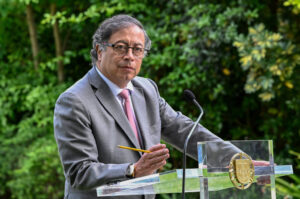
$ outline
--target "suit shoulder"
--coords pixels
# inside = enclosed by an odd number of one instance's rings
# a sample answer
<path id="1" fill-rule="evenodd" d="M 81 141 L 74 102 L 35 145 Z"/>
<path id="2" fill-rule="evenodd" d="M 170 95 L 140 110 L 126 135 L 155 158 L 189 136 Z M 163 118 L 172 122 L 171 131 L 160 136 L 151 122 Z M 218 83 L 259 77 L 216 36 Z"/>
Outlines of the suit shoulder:
<path id="1" fill-rule="evenodd" d="M 160 96 L 158 88 L 155 82 L 152 80 L 148 78 L 140 77 L 135 77 L 132 82 L 134 86 L 138 88 L 138 89 L 142 89 L 145 95 L 151 98 L 160 98 Z"/>
<path id="2" fill-rule="evenodd" d="M 137 75 L 134 79 L 134 83 L 135 83 L 140 86 L 143 87 L 148 87 L 146 88 L 152 87 L 157 90 L 157 86 L 155 82 L 151 79 L 150 78 L 146 78 L 138 76 Z"/>
<path id="3" fill-rule="evenodd" d="M 92 89 L 89 83 L 87 76 L 85 75 L 84 77 L 80 79 L 67 89 L 62 93 L 60 95 L 57 101 L 61 100 L 63 98 L 67 98 L 71 97 L 74 98 L 78 98 L 80 99 L 85 97 L 83 96 L 88 96 L 88 93 L 90 93 Z"/>

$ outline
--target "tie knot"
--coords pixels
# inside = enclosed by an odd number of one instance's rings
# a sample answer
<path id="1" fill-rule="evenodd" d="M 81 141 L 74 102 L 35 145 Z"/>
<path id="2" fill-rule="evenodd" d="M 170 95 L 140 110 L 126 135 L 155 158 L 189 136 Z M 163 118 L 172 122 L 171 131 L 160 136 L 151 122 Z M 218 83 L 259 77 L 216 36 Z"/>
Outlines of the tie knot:
<path id="1" fill-rule="evenodd" d="M 125 100 L 129 99 L 129 93 L 128 89 L 124 89 L 123 91 L 122 89 L 122 93 L 121 91 L 119 95 L 125 99 Z"/>

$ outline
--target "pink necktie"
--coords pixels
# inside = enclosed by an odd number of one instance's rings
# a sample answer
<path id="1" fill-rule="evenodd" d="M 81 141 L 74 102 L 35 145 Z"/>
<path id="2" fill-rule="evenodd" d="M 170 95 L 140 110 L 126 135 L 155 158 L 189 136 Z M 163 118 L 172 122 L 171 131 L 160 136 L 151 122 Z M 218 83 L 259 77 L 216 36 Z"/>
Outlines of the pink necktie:
<path id="1" fill-rule="evenodd" d="M 119 94 L 125 101 L 125 111 L 130 124 L 133 130 L 138 141 L 140 142 L 139 140 L 139 136 L 137 130 L 136 123 L 135 125 L 134 117 L 131 106 L 129 98 L 129 91 L 126 89 L 125 89 Z"/>

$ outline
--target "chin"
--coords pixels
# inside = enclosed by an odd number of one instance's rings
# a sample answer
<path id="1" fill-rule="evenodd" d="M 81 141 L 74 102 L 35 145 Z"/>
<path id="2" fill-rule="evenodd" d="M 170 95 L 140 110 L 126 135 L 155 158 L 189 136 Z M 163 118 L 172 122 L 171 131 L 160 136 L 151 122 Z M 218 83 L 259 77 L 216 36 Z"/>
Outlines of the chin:
<path id="1" fill-rule="evenodd" d="M 125 75 L 123 79 L 126 80 L 130 81 L 131 80 L 137 75 L 135 74 L 127 74 L 126 77 Z"/>

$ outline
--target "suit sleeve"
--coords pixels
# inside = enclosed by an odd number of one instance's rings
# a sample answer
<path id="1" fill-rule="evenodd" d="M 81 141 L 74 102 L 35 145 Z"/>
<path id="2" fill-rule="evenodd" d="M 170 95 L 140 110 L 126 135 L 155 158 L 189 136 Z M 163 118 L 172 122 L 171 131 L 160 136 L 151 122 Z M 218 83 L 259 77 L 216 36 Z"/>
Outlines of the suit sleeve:
<path id="1" fill-rule="evenodd" d="M 91 189 L 103 184 L 114 181 L 127 179 L 125 173 L 129 164 L 105 164 L 98 161 L 98 151 L 91 127 L 91 122 L 90 117 L 83 104 L 74 94 L 66 92 L 60 96 L 55 105 L 54 118 L 54 132 L 64 170 L 65 176 L 68 181 L 73 188 L 82 189 Z"/>
<path id="2" fill-rule="evenodd" d="M 150 81 L 156 89 L 157 97 L 159 103 L 161 126 L 162 139 L 177 149 L 182 152 L 183 151 L 184 143 L 185 139 L 195 123 L 191 119 L 184 115 L 180 112 L 174 110 L 159 94 L 158 89 L 155 83 L 151 79 Z M 223 141 L 222 139 L 211 132 L 200 124 L 198 124 L 188 143 L 187 155 L 196 160 L 197 160 L 198 156 L 197 147 L 197 143 L 203 141 Z M 227 143 L 223 143 L 213 148 L 209 148 L 210 157 L 211 163 L 215 165 L 223 162 L 236 153 L 241 151 L 233 145 Z"/>

